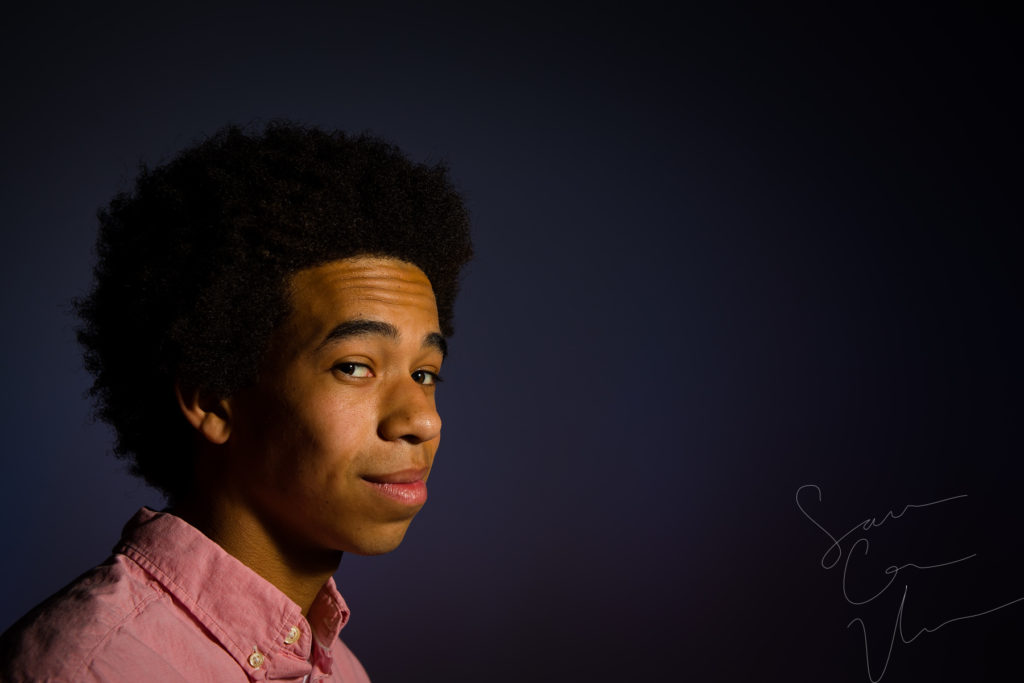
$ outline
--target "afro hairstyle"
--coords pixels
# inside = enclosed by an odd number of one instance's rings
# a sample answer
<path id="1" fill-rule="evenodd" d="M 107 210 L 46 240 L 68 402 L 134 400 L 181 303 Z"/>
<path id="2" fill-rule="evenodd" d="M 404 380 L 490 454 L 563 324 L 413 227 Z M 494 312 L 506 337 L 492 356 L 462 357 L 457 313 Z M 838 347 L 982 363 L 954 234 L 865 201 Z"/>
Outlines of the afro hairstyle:
<path id="1" fill-rule="evenodd" d="M 86 368 L 95 378 L 89 393 L 96 402 L 96 416 L 115 428 L 114 454 L 131 462 L 131 471 L 175 501 L 185 499 L 194 489 L 195 435 L 176 404 L 175 383 L 224 399 L 256 382 L 271 334 L 289 313 L 289 278 L 298 271 L 335 260 L 362 255 L 392 257 L 417 265 L 429 278 L 435 294 L 442 334 L 453 333 L 453 309 L 460 270 L 472 255 L 468 213 L 444 166 L 414 163 L 392 144 L 367 135 L 353 136 L 277 120 L 257 131 L 230 125 L 154 169 L 143 166 L 132 190 L 120 193 L 100 212 L 93 289 L 74 304 L 82 323 L 78 331 Z"/>

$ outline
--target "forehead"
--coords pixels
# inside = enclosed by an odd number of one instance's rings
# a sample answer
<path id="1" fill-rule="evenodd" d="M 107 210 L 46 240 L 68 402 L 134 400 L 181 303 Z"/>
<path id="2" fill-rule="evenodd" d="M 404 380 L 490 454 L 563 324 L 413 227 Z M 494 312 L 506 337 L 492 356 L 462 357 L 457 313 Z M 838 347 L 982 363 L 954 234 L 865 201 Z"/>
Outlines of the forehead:
<path id="1" fill-rule="evenodd" d="M 425 274 L 415 265 L 392 258 L 362 256 L 329 262 L 297 272 L 290 280 L 291 323 L 296 324 L 333 325 L 346 319 L 414 316 L 419 319 L 427 316 L 430 325 L 437 328 L 437 308 L 431 284 Z"/>

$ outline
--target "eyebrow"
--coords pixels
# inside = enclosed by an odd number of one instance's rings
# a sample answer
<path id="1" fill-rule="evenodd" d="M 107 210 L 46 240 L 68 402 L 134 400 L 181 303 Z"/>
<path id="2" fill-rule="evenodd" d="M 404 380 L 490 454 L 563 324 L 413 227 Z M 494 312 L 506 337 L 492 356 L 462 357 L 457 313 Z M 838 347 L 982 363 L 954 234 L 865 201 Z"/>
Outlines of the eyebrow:
<path id="1" fill-rule="evenodd" d="M 343 322 L 337 325 L 326 335 L 316 349 L 320 350 L 329 345 L 355 337 L 366 336 L 382 336 L 394 340 L 399 340 L 400 334 L 397 327 L 390 323 L 374 320 L 358 319 Z M 424 338 L 422 346 L 426 348 L 433 348 L 440 352 L 443 357 L 447 357 L 447 341 L 439 332 L 430 332 Z"/>
<path id="2" fill-rule="evenodd" d="M 446 358 L 448 351 L 446 339 L 441 334 L 436 332 L 431 332 L 424 338 L 423 345 L 425 347 L 430 347 L 436 349 L 441 353 L 443 358 Z"/>

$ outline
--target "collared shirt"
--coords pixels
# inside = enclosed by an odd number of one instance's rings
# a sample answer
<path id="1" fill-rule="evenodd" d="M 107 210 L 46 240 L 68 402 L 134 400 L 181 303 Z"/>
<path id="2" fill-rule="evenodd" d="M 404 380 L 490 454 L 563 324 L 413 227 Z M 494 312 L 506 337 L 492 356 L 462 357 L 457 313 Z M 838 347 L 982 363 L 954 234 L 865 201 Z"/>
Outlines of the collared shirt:
<path id="1" fill-rule="evenodd" d="M 107 562 L 85 574 L 17 622 L 0 640 L 0 681 L 131 681 L 223 683 L 270 680 L 275 681 L 369 683 L 363 667 L 337 636 L 349 617 L 349 611 L 331 578 L 320 590 L 306 618 L 297 604 L 192 526 L 176 516 L 142 508 L 126 526 L 121 543 Z"/>

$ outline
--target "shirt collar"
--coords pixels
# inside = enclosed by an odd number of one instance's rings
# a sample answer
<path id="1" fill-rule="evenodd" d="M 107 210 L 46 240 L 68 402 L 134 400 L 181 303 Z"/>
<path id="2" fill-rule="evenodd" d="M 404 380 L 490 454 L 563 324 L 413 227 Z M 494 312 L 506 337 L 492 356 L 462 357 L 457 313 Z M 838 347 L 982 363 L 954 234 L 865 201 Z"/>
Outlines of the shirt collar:
<path id="1" fill-rule="evenodd" d="M 329 675 L 331 667 L 330 647 L 349 618 L 349 609 L 337 589 L 333 578 L 329 578 L 314 600 L 307 622 L 300 607 L 269 582 L 257 574 L 191 525 L 175 515 L 142 508 L 125 526 L 117 552 L 123 554 L 144 569 L 191 613 L 254 680 L 300 677 L 310 673 L 310 662 Z"/>

